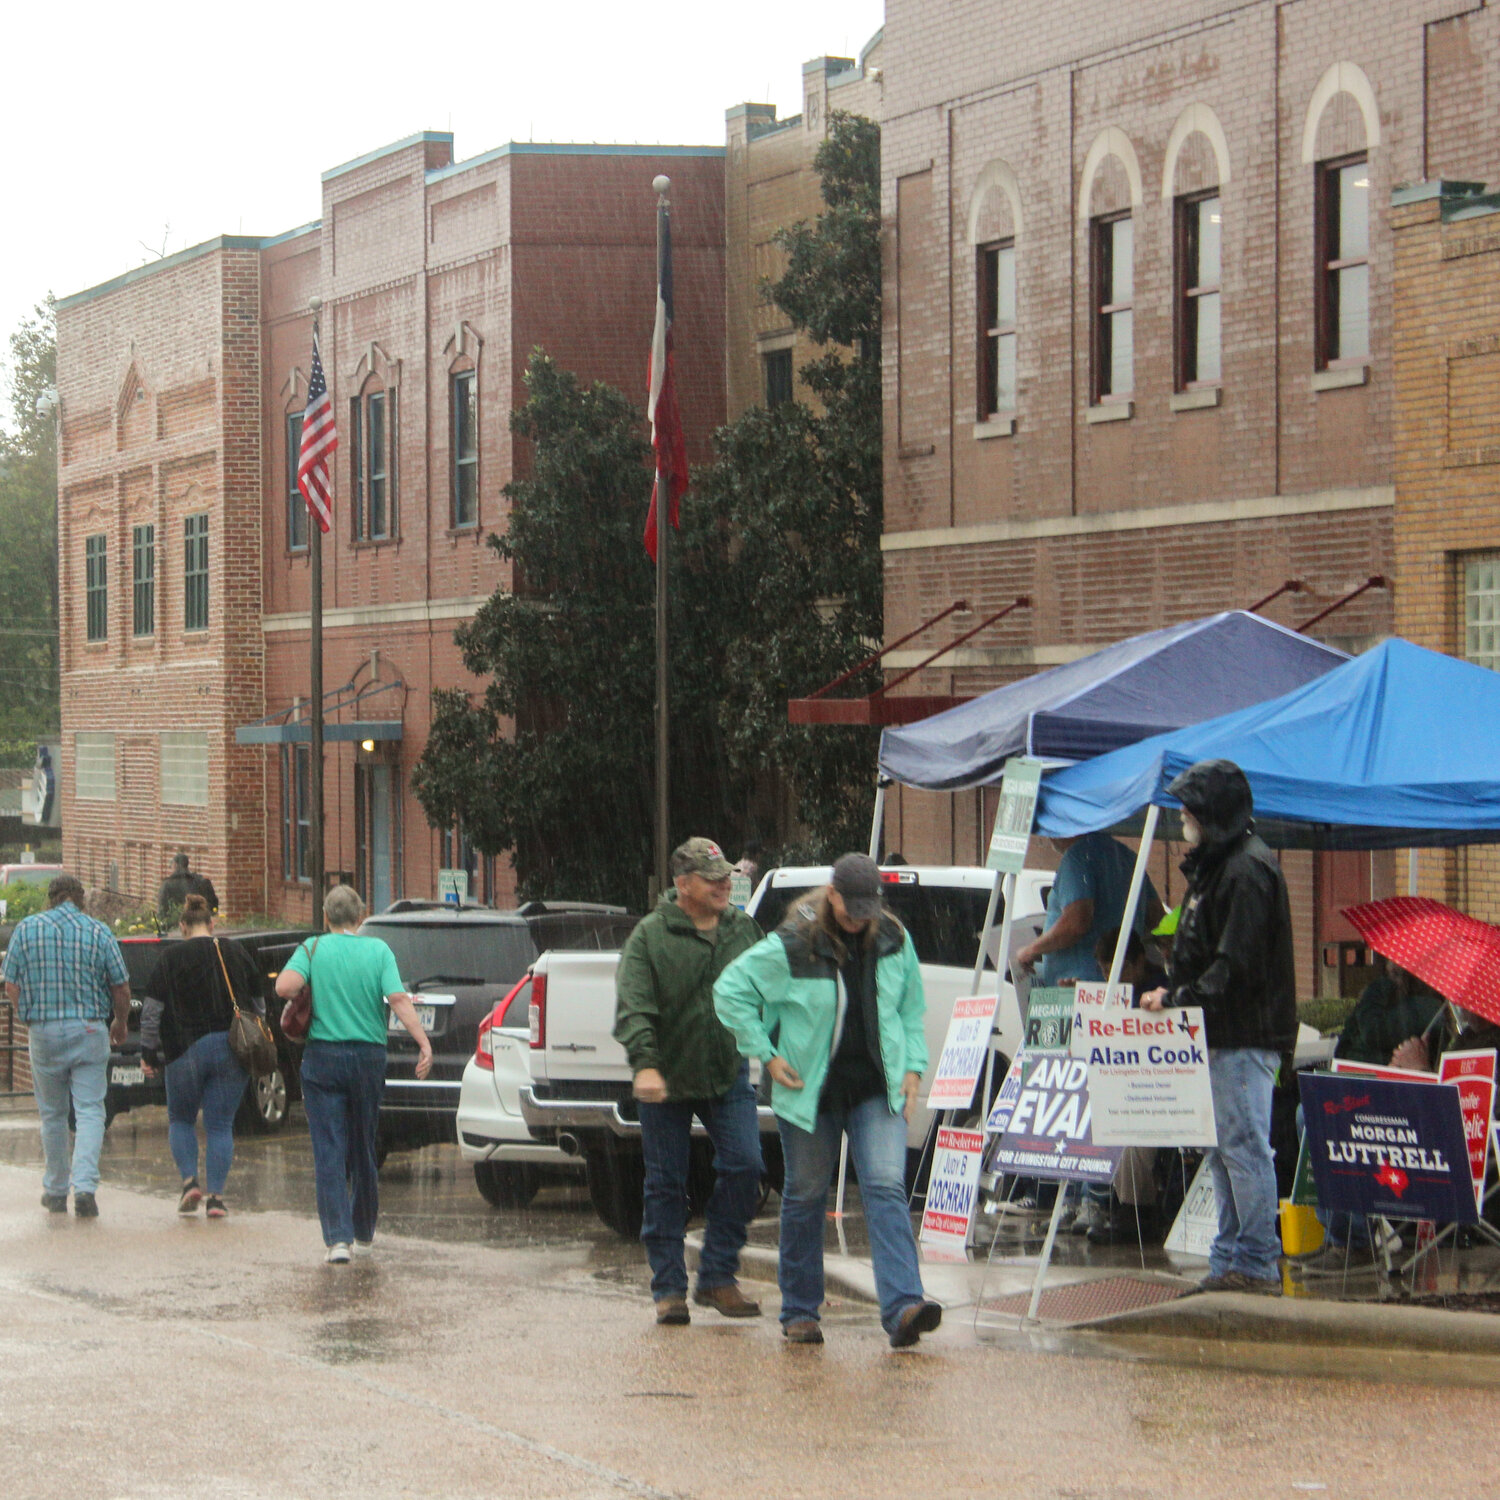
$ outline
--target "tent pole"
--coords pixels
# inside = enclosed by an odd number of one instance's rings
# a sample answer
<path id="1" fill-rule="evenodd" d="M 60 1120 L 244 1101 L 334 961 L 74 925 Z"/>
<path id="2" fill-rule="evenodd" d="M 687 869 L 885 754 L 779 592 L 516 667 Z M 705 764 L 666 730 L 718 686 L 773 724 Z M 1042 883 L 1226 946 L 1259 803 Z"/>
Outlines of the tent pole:
<path id="1" fill-rule="evenodd" d="M 1154 840 L 1160 810 L 1154 803 L 1148 805 L 1139 849 L 1119 930 L 1116 948 L 1112 959 L 1106 992 L 1107 997 L 1112 998 L 1122 970 L 1129 934 L 1133 928 L 1140 897 L 1144 885 L 1147 865 Z"/>
<path id="2" fill-rule="evenodd" d="M 877 776 L 877 783 L 869 846 L 869 857 L 878 863 L 883 832 L 883 823 L 888 779 L 882 776 Z"/>

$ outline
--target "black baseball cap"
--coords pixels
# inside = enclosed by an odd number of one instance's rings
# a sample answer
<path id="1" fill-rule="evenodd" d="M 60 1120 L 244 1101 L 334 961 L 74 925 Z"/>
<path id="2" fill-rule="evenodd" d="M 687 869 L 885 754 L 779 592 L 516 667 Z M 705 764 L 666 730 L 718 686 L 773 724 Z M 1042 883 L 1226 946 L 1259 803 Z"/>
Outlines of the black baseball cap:
<path id="1" fill-rule="evenodd" d="M 877 918 L 882 911 L 882 884 L 878 867 L 868 855 L 859 853 L 846 853 L 834 863 L 831 883 L 842 899 L 851 920 L 864 922 Z"/>

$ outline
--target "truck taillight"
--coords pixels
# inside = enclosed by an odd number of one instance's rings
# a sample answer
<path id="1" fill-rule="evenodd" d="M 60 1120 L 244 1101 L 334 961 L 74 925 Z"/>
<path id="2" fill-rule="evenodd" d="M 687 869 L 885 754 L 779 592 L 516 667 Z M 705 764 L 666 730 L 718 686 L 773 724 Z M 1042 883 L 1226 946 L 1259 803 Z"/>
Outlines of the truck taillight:
<path id="1" fill-rule="evenodd" d="M 528 1012 L 529 1018 L 530 1048 L 535 1049 L 544 1049 L 546 1044 L 546 993 L 547 983 L 546 974 L 537 973 L 532 976 L 532 987 Z"/>
<path id="2" fill-rule="evenodd" d="M 503 1001 L 479 1022 L 477 1036 L 475 1062 L 480 1068 L 493 1071 L 494 1066 L 492 1029 L 502 1023 Z"/>

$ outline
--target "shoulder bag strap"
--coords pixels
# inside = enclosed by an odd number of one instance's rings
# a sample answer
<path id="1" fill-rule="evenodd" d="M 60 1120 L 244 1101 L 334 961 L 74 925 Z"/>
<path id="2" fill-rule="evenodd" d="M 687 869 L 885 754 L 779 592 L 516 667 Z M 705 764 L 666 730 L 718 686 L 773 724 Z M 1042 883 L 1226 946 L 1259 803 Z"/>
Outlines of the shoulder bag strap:
<path id="1" fill-rule="evenodd" d="M 216 936 L 212 940 L 229 997 L 232 1011 L 238 1014 L 242 1011 L 232 985 L 219 941 Z"/>

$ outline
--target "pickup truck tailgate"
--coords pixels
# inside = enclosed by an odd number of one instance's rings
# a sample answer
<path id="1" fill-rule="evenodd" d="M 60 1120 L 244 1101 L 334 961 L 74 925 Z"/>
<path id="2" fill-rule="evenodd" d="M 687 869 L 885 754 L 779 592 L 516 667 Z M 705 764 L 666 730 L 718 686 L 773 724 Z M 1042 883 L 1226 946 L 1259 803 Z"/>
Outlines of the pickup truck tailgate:
<path id="1" fill-rule="evenodd" d="M 573 1080 L 605 1080 L 628 1083 L 631 1075 L 624 1051 L 612 1035 L 615 1011 L 615 975 L 619 954 L 612 952 L 593 953 L 550 950 L 537 960 L 532 973 L 546 978 L 545 1047 L 531 1050 L 532 1076 L 539 1081 L 555 1077 Z"/>

